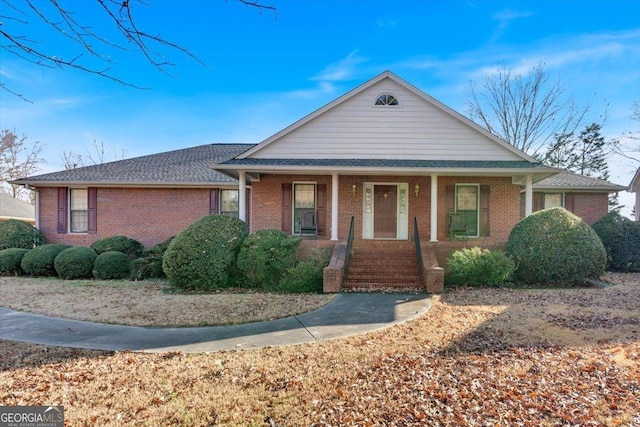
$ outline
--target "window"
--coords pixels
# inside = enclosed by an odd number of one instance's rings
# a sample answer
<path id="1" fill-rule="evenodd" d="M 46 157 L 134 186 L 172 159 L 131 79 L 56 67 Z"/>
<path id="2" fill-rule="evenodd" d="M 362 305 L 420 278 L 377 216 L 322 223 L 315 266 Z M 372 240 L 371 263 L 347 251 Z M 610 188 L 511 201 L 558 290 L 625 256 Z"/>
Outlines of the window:
<path id="1" fill-rule="evenodd" d="M 377 98 L 374 105 L 377 106 L 399 106 L 399 104 L 398 100 L 394 95 L 390 94 L 382 94 L 377 97 Z"/>
<path id="2" fill-rule="evenodd" d="M 458 184 L 456 187 L 456 191 L 455 204 L 456 212 L 460 213 L 462 217 L 461 221 L 467 226 L 468 234 L 471 237 L 478 237 L 478 231 L 479 189 L 479 185 L 475 184 Z"/>
<path id="3" fill-rule="evenodd" d="M 220 191 L 220 214 L 233 216 L 238 217 L 239 215 L 239 201 L 238 190 L 232 190 L 224 189 Z"/>
<path id="4" fill-rule="evenodd" d="M 315 216 L 316 208 L 316 186 L 312 183 L 301 183 L 299 184 L 294 184 L 293 195 L 293 205 L 294 210 L 293 225 L 294 234 L 299 234 L 300 232 L 302 223 L 311 212 Z"/>
<path id="5" fill-rule="evenodd" d="M 72 189 L 69 190 L 70 207 L 70 229 L 71 233 L 87 233 L 89 224 L 88 219 L 88 189 Z"/>
<path id="6" fill-rule="evenodd" d="M 544 196 L 544 207 L 545 209 L 557 207 L 563 207 L 562 198 L 562 194 L 560 193 L 545 193 Z"/>

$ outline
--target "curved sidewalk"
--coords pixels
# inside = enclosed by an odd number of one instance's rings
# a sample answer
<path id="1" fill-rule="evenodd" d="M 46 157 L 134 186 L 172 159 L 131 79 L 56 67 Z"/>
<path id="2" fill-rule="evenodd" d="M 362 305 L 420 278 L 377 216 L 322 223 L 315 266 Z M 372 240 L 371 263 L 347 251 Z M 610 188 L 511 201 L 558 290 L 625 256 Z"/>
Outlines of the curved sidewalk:
<path id="1" fill-rule="evenodd" d="M 307 343 L 360 334 L 387 327 L 419 317 L 431 308 L 431 301 L 428 294 L 404 294 L 344 293 L 338 295 L 332 302 L 317 310 L 300 315 L 271 321 L 229 326 L 177 328 L 151 328 L 113 325 L 54 318 L 0 308 L 0 339 L 40 344 L 80 348 L 121 351 L 125 350 L 154 352 L 177 351 L 192 353 L 227 350 L 251 349 Z"/>

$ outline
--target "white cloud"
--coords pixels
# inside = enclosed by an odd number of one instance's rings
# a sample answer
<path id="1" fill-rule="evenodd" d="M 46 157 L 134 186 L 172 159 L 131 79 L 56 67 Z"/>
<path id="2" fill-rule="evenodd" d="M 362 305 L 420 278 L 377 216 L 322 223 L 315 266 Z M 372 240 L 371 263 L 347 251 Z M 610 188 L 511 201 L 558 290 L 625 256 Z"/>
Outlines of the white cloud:
<path id="1" fill-rule="evenodd" d="M 312 78 L 312 80 L 321 81 L 327 81 L 332 82 L 350 80 L 354 77 L 357 66 L 367 61 L 369 59 L 358 55 L 358 50 L 351 52 L 347 57 L 339 61 L 328 66 L 318 74 Z"/>
<path id="2" fill-rule="evenodd" d="M 523 18 L 527 18 L 535 14 L 529 11 L 520 11 L 508 8 L 494 14 L 493 18 L 498 21 L 498 25 L 494 31 L 491 38 L 490 42 L 494 42 L 502 37 L 502 36 L 512 21 Z"/>

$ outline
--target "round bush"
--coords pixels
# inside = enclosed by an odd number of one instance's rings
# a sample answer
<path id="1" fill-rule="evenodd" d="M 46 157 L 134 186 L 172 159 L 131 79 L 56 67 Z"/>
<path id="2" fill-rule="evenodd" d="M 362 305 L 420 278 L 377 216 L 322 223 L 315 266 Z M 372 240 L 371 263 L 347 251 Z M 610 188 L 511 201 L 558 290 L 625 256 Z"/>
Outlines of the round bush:
<path id="1" fill-rule="evenodd" d="M 22 273 L 21 264 L 22 259 L 29 250 L 22 248 L 9 248 L 7 249 L 0 250 L 0 275 L 19 275 Z"/>
<path id="2" fill-rule="evenodd" d="M 63 244 L 44 244 L 46 245 L 39 246 L 29 251 L 23 258 L 21 264 L 21 268 L 26 274 L 34 276 L 54 276 L 57 274 L 54 266 L 54 261 L 58 254 L 71 246 Z"/>
<path id="3" fill-rule="evenodd" d="M 13 248 L 18 248 L 31 249 L 46 242 L 45 239 L 41 231 L 29 224 L 23 221 L 12 219 L 0 222 L 0 249 Z"/>
<path id="4" fill-rule="evenodd" d="M 117 251 L 126 254 L 130 259 L 134 259 L 140 257 L 144 249 L 143 245 L 137 240 L 123 236 L 112 236 L 98 240 L 91 244 L 91 248 L 95 250 L 99 254 L 109 251 Z"/>
<path id="5" fill-rule="evenodd" d="M 95 261 L 98 255 L 94 250 L 88 247 L 72 247 L 64 250 L 55 258 L 54 265 L 59 277 L 66 279 L 73 279 L 88 278 L 92 277 L 92 272 Z"/>
<path id="6" fill-rule="evenodd" d="M 515 270 L 515 263 L 502 252 L 488 250 L 475 247 L 473 248 L 467 248 L 453 252 L 448 260 L 448 268 L 447 283 L 453 285 L 480 286 L 499 286 L 505 283 L 511 276 Z"/>
<path id="7" fill-rule="evenodd" d="M 588 278 L 598 278 L 604 273 L 606 262 L 606 252 L 597 234 L 577 216 L 562 208 L 553 208 L 537 212 L 521 220 L 512 230 L 507 242 L 506 253 L 516 263 L 517 269 L 514 275 L 514 280 L 528 284 L 559 285 L 576 283 Z"/>
<path id="8" fill-rule="evenodd" d="M 211 290 L 230 286 L 235 269 L 237 253 L 248 233 L 246 223 L 236 218 L 226 215 L 212 215 L 201 218 L 175 237 L 169 246 L 163 258 L 163 268 L 171 286 L 186 290 Z"/>
<path id="9" fill-rule="evenodd" d="M 314 250 L 308 258 L 298 262 L 295 266 L 288 269 L 276 287 L 270 290 L 285 293 L 322 293 L 323 287 L 323 270 L 328 264 L 330 257 L 330 251 L 324 250 Z"/>
<path id="10" fill-rule="evenodd" d="M 238 269 L 242 276 L 241 286 L 247 287 L 268 289 L 276 286 L 286 271 L 295 265 L 297 260 L 297 251 L 301 238 L 288 235 L 276 229 L 264 229 L 251 234 L 245 239 L 238 255 L 237 264 Z"/>
<path id="11" fill-rule="evenodd" d="M 640 224 L 634 222 L 629 219 L 622 216 L 616 212 L 611 212 L 596 222 L 592 227 L 601 240 L 607 253 L 607 269 L 612 271 L 629 272 L 640 272 Z"/>
<path id="12" fill-rule="evenodd" d="M 114 251 L 107 251 L 98 255 L 95 261 L 92 273 L 95 278 L 103 280 L 114 279 L 121 279 L 129 276 L 131 267 L 131 262 L 128 256 L 122 252 Z"/>
<path id="13" fill-rule="evenodd" d="M 176 236 L 172 236 L 164 241 L 157 244 L 147 251 L 146 250 L 146 255 L 150 257 L 162 257 L 168 248 L 171 242 L 174 238 Z"/>
<path id="14" fill-rule="evenodd" d="M 131 266 L 129 278 L 131 280 L 142 280 L 150 278 L 162 278 L 166 277 L 162 268 L 163 259 L 160 257 L 151 256 L 149 257 L 139 258 L 131 261 Z"/>

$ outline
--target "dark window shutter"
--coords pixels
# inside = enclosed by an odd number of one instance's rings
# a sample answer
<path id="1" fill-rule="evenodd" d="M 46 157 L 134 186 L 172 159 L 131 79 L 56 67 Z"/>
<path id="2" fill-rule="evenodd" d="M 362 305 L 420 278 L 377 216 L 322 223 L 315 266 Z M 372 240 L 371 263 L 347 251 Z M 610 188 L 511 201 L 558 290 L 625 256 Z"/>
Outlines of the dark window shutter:
<path id="1" fill-rule="evenodd" d="M 292 184 L 282 184 L 282 222 L 281 229 L 284 233 L 291 234 L 292 232 Z"/>
<path id="2" fill-rule="evenodd" d="M 532 212 L 536 212 L 540 210 L 544 209 L 544 193 L 542 193 L 536 192 L 538 193 L 533 193 L 533 201 Z"/>
<path id="3" fill-rule="evenodd" d="M 87 232 L 90 234 L 95 234 L 97 231 L 97 188 L 93 187 L 89 187 L 87 192 L 88 196 L 88 228 Z"/>
<path id="4" fill-rule="evenodd" d="M 564 207 L 571 212 L 574 212 L 574 194 L 572 193 L 566 193 L 564 199 Z"/>
<path id="5" fill-rule="evenodd" d="M 486 185 L 480 185 L 480 196 L 479 203 L 480 207 L 479 212 L 479 222 L 480 228 L 479 237 L 488 237 L 490 234 L 490 186 Z"/>
<path id="6" fill-rule="evenodd" d="M 454 212 L 455 210 L 455 186 L 446 186 L 445 189 L 446 193 L 445 194 L 445 203 L 447 212 Z"/>
<path id="7" fill-rule="evenodd" d="M 67 199 L 68 189 L 65 187 L 57 188 L 58 192 L 57 221 L 57 233 L 67 233 L 68 213 L 67 215 L 68 204 Z"/>
<path id="8" fill-rule="evenodd" d="M 327 188 L 326 184 L 318 184 L 316 188 L 317 194 L 317 204 L 316 209 L 318 233 L 320 235 L 325 235 L 326 229 L 327 216 L 326 205 Z"/>
<path id="9" fill-rule="evenodd" d="M 211 189 L 210 192 L 210 201 L 209 214 L 212 215 L 217 215 L 219 212 L 218 206 L 219 206 L 218 198 L 219 194 L 219 189 Z"/>

